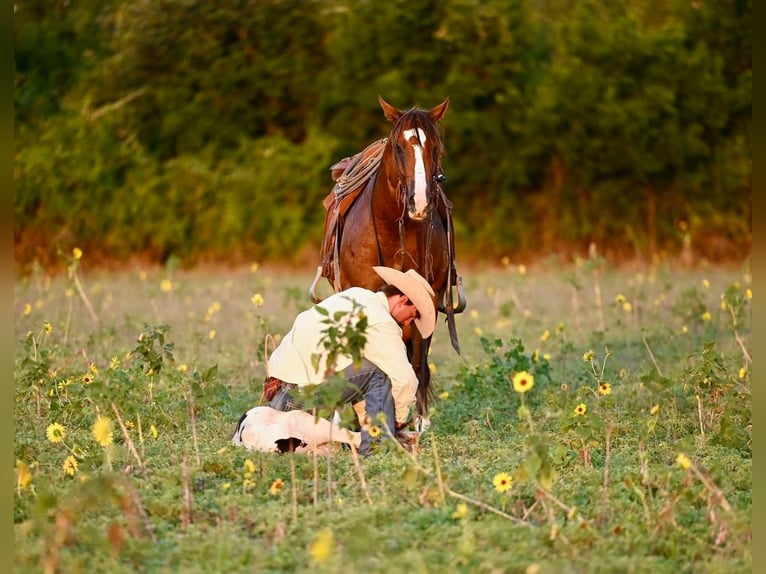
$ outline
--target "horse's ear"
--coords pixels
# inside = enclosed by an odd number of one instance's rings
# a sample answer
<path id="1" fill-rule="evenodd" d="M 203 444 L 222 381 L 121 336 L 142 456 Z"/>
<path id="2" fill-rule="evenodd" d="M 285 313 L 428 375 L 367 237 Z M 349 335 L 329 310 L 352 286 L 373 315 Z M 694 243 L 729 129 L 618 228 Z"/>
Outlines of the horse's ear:
<path id="1" fill-rule="evenodd" d="M 385 117 L 392 123 L 396 122 L 402 114 L 402 112 L 389 104 L 379 95 L 378 98 L 379 103 L 384 112 Z"/>
<path id="2" fill-rule="evenodd" d="M 449 97 L 447 97 L 442 103 L 438 105 L 431 109 L 428 113 L 434 123 L 438 122 L 442 118 L 448 107 L 449 103 Z"/>

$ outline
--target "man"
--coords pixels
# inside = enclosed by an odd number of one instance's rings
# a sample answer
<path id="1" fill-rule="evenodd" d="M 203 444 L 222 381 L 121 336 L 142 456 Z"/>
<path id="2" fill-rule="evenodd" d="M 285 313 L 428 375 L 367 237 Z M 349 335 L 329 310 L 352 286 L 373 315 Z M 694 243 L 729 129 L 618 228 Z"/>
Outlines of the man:
<path id="1" fill-rule="evenodd" d="M 349 384 L 349 389 L 342 394 L 342 400 L 354 404 L 364 400 L 367 416 L 373 425 L 379 425 L 378 418 L 381 413 L 391 433 L 408 423 L 418 384 L 418 379 L 408 359 L 401 329 L 413 322 L 425 339 L 434 331 L 436 317 L 434 292 L 426 280 L 414 270 L 404 272 L 391 268 L 379 266 L 373 268 L 385 283 L 377 293 L 357 286 L 332 295 L 317 305 L 328 311 L 329 315 L 320 314 L 315 307 L 300 313 L 268 361 L 269 379 L 265 382 L 264 391 L 271 408 L 283 411 L 301 407 L 297 390 L 308 385 L 320 385 L 325 382 L 327 373 L 342 372 Z M 327 326 L 323 321 L 339 312 L 363 312 L 367 319 L 366 340 L 362 353 L 362 365 L 355 366 L 350 355 L 337 356 L 335 365 L 327 365 L 327 353 L 322 343 Z M 368 425 L 362 425 L 359 454 L 367 454 L 379 437 L 371 437 Z M 318 354 L 319 360 L 311 359 Z"/>

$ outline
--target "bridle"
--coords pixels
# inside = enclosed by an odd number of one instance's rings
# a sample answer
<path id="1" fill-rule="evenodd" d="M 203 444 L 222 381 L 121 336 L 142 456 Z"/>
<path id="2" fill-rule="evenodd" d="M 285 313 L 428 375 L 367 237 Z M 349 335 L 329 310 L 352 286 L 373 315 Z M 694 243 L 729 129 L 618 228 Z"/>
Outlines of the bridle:
<path id="1" fill-rule="evenodd" d="M 407 210 L 407 205 L 410 199 L 409 195 L 408 180 L 403 155 L 404 151 L 398 140 L 402 137 L 403 130 L 402 123 L 408 115 L 404 114 L 392 129 L 389 142 L 398 178 L 396 192 L 397 199 L 402 205 L 402 211 L 398 219 L 401 235 Z M 431 184 L 436 184 L 440 196 L 444 194 L 441 185 L 447 181 L 447 177 L 444 173 L 441 166 L 442 146 L 441 136 L 433 125 L 428 130 L 433 136 L 438 155 L 434 160 L 434 166 L 430 176 L 427 191 L 430 212 L 432 211 L 438 199 Z M 425 147 L 420 140 L 420 125 L 414 134 L 421 148 L 425 152 Z"/>

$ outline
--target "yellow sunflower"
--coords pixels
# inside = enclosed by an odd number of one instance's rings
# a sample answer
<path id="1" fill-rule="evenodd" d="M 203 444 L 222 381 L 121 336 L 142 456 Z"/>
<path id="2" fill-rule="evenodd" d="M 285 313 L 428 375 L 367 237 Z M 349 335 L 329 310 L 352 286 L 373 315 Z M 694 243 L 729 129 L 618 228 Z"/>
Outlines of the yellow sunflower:
<path id="1" fill-rule="evenodd" d="M 78 462 L 74 456 L 70 455 L 65 460 L 63 464 L 63 469 L 68 476 L 74 476 L 78 469 Z"/>
<path id="2" fill-rule="evenodd" d="M 513 481 L 513 477 L 509 474 L 505 472 L 502 472 L 495 475 L 493 479 L 493 484 L 497 492 L 503 493 L 511 489 Z"/>
<path id="3" fill-rule="evenodd" d="M 49 441 L 53 443 L 58 443 L 62 442 L 66 435 L 66 431 L 64 427 L 60 424 L 58 422 L 54 422 L 47 427 L 46 431 L 46 435 Z"/>
<path id="4" fill-rule="evenodd" d="M 515 391 L 521 393 L 525 393 L 533 387 L 534 383 L 534 378 L 531 374 L 526 371 L 522 371 L 517 373 L 513 376 L 512 383 Z"/>
<path id="5" fill-rule="evenodd" d="M 284 482 L 281 478 L 277 478 L 272 484 L 269 489 L 269 494 L 273 495 L 277 495 L 282 490 L 284 486 Z"/>
<path id="6" fill-rule="evenodd" d="M 96 442 L 104 448 L 113 442 L 112 425 L 111 420 L 100 415 L 96 420 L 92 427 L 92 435 Z"/>

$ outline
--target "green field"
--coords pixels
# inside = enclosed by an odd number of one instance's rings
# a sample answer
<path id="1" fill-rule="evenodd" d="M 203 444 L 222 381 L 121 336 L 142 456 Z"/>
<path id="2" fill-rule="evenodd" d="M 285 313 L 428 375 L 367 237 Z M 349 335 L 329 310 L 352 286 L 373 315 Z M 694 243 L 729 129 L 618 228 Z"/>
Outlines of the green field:
<path id="1" fill-rule="evenodd" d="M 118 271 L 89 271 L 87 254 L 60 277 L 39 270 L 15 283 L 15 572 L 345 572 L 430 573 L 747 572 L 751 570 L 752 453 L 750 364 L 752 287 L 749 266 L 684 269 L 669 263 L 615 269 L 599 259 L 565 263 L 550 259 L 526 268 L 512 264 L 463 269 L 469 308 L 456 318 L 462 355 L 451 350 L 446 326 L 439 320 L 430 357 L 435 390 L 431 426 L 413 455 L 393 446 L 356 465 L 350 450 L 338 450 L 329 457 L 253 453 L 230 443 L 238 416 L 258 402 L 268 335 L 284 334 L 297 312 L 307 307 L 311 273 L 254 266 L 235 269 L 136 268 Z M 535 378 L 529 392 L 515 392 L 511 378 L 522 370 Z"/>

